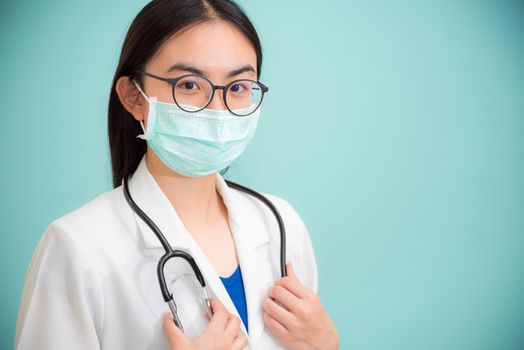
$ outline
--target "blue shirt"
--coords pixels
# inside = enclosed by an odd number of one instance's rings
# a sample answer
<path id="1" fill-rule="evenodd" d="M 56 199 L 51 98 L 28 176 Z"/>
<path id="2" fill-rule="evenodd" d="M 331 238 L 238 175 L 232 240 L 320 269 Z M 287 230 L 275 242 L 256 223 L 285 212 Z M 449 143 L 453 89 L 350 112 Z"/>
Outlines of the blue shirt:
<path id="1" fill-rule="evenodd" d="M 221 280 L 225 287 L 237 310 L 237 311 L 243 322 L 247 331 L 248 331 L 247 311 L 244 286 L 240 266 L 238 266 L 234 273 L 229 277 L 220 277 Z"/>

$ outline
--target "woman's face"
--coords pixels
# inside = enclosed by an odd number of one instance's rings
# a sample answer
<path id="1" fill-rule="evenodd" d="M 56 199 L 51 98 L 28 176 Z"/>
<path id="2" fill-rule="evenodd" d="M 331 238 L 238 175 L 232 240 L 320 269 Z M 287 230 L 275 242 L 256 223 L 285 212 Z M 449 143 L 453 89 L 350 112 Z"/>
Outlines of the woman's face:
<path id="1" fill-rule="evenodd" d="M 233 80 L 242 79 L 257 80 L 257 71 L 256 52 L 248 39 L 239 31 L 229 23 L 218 20 L 205 22 L 185 30 L 169 39 L 149 61 L 144 70 L 149 73 L 162 77 L 173 78 L 188 74 L 200 74 L 207 78 L 215 85 L 226 85 Z M 143 83 L 143 88 L 147 96 L 156 96 L 159 101 L 173 103 L 172 87 L 169 83 L 142 75 Z M 221 110 L 226 110 L 222 95 L 222 90 L 217 90 L 213 99 L 206 108 Z M 147 126 L 148 103 L 141 96 L 140 113 L 134 117 L 139 120 L 143 120 Z"/>

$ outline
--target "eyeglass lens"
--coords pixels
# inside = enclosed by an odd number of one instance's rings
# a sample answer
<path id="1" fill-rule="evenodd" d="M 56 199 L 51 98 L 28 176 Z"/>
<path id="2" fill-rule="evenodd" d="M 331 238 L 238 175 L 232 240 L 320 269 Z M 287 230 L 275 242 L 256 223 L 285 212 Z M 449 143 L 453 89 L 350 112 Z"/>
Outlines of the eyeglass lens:
<path id="1" fill-rule="evenodd" d="M 194 75 L 181 78 L 174 87 L 173 93 L 176 103 L 183 109 L 190 112 L 196 111 L 205 107 L 211 101 L 213 88 L 209 81 L 199 76 Z M 228 87 L 225 97 L 226 106 L 234 113 L 238 115 L 247 115 L 252 113 L 259 105 L 262 99 L 262 91 L 261 87 L 258 83 L 248 80 L 239 80 Z"/>

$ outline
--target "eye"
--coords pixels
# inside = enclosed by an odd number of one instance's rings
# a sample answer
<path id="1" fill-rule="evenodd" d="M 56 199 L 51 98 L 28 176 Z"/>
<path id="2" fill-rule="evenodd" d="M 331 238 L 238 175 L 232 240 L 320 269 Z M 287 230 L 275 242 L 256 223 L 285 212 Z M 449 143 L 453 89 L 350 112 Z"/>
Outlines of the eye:
<path id="1" fill-rule="evenodd" d="M 230 87 L 230 91 L 234 93 L 244 93 L 248 91 L 248 82 L 237 82 Z"/>
<path id="2" fill-rule="evenodd" d="M 239 92 L 241 89 L 241 85 L 237 83 L 238 84 L 235 84 L 231 86 L 231 90 L 234 92 Z"/>
<path id="3" fill-rule="evenodd" d="M 187 90 L 194 90 L 199 88 L 198 84 L 196 82 L 192 81 L 183 81 L 185 82 L 181 82 L 178 86 L 179 88 Z"/>

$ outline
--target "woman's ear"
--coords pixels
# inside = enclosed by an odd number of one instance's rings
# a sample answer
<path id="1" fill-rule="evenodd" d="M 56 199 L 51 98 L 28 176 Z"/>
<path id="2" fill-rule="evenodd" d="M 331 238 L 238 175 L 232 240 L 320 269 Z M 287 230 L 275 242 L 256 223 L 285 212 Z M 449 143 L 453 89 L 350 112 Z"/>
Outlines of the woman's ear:
<path id="1" fill-rule="evenodd" d="M 133 82 L 128 76 L 121 76 L 117 81 L 115 88 L 117 94 L 121 103 L 128 112 L 133 115 L 134 118 L 139 121 L 144 121 L 144 115 L 146 112 L 144 109 L 144 100 L 142 96 Z"/>

